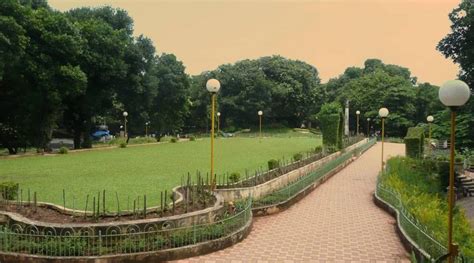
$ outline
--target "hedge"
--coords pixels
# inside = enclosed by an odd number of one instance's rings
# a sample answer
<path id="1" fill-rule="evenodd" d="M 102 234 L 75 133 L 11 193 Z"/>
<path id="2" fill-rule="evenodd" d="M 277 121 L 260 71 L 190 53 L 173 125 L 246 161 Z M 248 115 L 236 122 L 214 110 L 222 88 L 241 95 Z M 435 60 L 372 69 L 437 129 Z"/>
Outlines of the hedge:
<path id="1" fill-rule="evenodd" d="M 424 145 L 424 129 L 421 127 L 410 127 L 407 132 L 407 134 L 404 140 L 406 147 L 406 156 L 414 158 L 419 158 L 423 157 Z"/>

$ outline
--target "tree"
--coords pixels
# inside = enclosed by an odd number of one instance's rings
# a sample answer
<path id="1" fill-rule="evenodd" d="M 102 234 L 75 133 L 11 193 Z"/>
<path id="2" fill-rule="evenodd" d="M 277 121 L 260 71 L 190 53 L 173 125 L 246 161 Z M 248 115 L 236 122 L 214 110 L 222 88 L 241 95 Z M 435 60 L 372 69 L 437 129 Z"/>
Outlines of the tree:
<path id="1" fill-rule="evenodd" d="M 459 78 L 467 83 L 472 91 L 474 90 L 474 5 L 472 1 L 464 0 L 448 15 L 452 23 L 451 28 L 452 32 L 450 33 L 438 43 L 437 48 L 446 57 L 451 59 L 460 66 Z M 463 147 L 474 147 L 474 100 L 471 98 L 466 105 L 461 108 L 458 113 L 456 139 L 458 146 Z M 441 119 L 435 122 L 440 123 L 439 127 L 435 130 L 437 135 L 445 137 L 449 135 L 449 120 L 446 109 L 445 112 L 437 116 Z"/>

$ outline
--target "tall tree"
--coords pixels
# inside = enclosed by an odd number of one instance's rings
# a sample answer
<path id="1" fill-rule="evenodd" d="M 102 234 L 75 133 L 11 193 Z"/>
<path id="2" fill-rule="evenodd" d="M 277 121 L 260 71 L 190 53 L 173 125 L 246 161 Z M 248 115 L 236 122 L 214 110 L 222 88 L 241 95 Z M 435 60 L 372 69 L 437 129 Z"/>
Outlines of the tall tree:
<path id="1" fill-rule="evenodd" d="M 472 1 L 464 0 L 448 15 L 452 23 L 451 28 L 452 32 L 450 33 L 438 43 L 437 49 L 447 57 L 451 59 L 460 66 L 459 78 L 463 80 L 469 85 L 471 92 L 474 91 L 474 5 Z M 471 98 L 465 106 L 461 108 L 458 114 L 457 127 L 457 131 L 456 135 L 458 145 L 462 147 L 474 147 L 474 99 Z M 448 136 L 449 132 L 448 117 L 447 110 L 438 116 L 440 127 L 435 131 L 441 136 Z"/>

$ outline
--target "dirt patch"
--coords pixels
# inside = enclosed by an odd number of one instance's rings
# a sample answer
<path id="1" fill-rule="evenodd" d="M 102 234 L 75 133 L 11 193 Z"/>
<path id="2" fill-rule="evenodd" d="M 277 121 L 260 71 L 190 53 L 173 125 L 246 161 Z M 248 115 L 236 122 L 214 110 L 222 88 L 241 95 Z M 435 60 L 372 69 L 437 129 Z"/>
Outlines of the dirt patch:
<path id="1" fill-rule="evenodd" d="M 27 205 L 19 205 L 14 201 L 9 204 L 4 204 L 0 207 L 0 211 L 4 211 L 17 213 L 29 219 L 45 222 L 54 223 L 88 223 L 111 222 L 130 221 L 128 220 L 144 219 L 143 210 L 139 210 L 135 215 L 119 215 L 121 214 L 107 216 L 101 215 L 94 217 L 90 215 L 74 215 L 76 216 L 69 215 L 48 207 L 35 207 Z M 183 203 L 176 204 L 173 210 L 172 206 L 168 207 L 162 211 L 156 210 L 147 212 L 146 218 L 159 218 L 182 214 L 205 209 L 214 206 L 216 200 L 214 196 L 209 196 L 205 203 L 203 200 L 195 201 L 189 201 L 187 205 Z"/>

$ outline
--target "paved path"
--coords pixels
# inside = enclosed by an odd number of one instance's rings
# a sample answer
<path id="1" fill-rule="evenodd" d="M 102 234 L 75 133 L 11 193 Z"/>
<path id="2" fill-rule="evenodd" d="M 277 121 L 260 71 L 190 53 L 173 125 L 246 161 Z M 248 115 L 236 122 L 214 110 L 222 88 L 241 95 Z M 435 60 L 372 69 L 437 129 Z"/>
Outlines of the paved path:
<path id="1" fill-rule="evenodd" d="M 395 219 L 384 211 L 375 206 L 372 200 L 372 195 L 375 188 L 377 174 L 380 168 L 380 161 L 381 147 L 378 143 L 356 161 L 334 176 L 299 202 L 287 210 L 278 214 L 269 216 L 256 218 L 250 235 L 241 242 L 229 248 L 206 255 L 188 259 L 181 262 L 317 262 L 409 262 L 407 253 L 403 247 L 395 231 Z M 386 155 L 400 155 L 404 153 L 404 144 L 388 144 L 384 145 Z"/>

